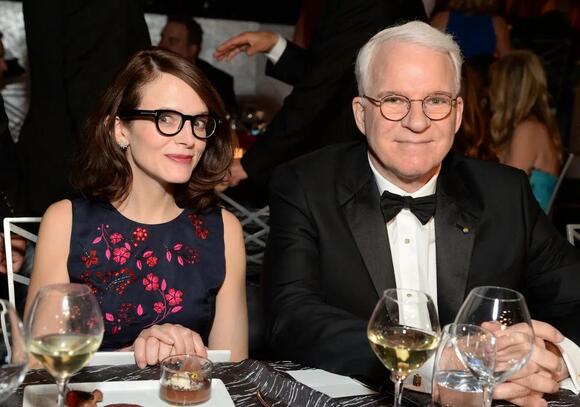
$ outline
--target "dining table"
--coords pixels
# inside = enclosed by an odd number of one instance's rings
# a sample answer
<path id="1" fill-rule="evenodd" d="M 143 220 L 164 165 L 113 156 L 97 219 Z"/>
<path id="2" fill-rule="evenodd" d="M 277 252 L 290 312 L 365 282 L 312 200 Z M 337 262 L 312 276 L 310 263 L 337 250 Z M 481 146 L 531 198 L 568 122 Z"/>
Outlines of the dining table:
<path id="1" fill-rule="evenodd" d="M 301 370 L 310 368 L 290 361 L 275 361 L 267 362 L 248 359 L 237 363 L 218 363 L 214 365 L 213 377 L 222 380 L 236 407 L 295 407 L 339 407 L 348 407 L 392 406 L 393 393 L 387 389 L 371 395 L 337 398 L 332 398 L 295 380 L 285 372 L 292 370 Z M 158 365 L 141 369 L 134 364 L 124 365 L 103 365 L 86 367 L 72 377 L 70 383 L 151 380 L 158 380 L 160 376 L 160 369 Z M 54 383 L 54 379 L 43 369 L 32 369 L 27 374 L 23 382 L 14 394 L 1 405 L 9 407 L 22 406 L 24 387 L 32 385 Z M 561 390 L 554 394 L 545 396 L 550 407 L 580 407 L 580 395 L 574 395 L 570 390 Z M 429 406 L 432 398 L 427 394 L 405 390 L 403 397 L 405 406 Z M 510 406 L 510 403 L 496 401 L 493 406 Z M 384 378 L 387 380 L 387 371 Z"/>

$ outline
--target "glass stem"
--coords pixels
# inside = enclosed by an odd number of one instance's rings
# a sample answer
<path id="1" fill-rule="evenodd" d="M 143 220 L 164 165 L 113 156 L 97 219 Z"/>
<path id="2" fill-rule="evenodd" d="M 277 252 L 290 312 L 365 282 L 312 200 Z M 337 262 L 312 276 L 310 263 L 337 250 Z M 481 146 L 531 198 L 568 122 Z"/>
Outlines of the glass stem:
<path id="1" fill-rule="evenodd" d="M 404 381 L 405 378 L 394 374 L 392 374 L 391 379 L 394 381 L 395 395 L 393 407 L 398 407 L 402 406 L 402 397 Z"/>
<path id="2" fill-rule="evenodd" d="M 57 386 L 58 390 L 58 401 L 57 403 L 58 407 L 65 407 L 66 394 L 68 389 L 68 378 L 60 378 L 56 379 L 56 381 Z"/>
<path id="3" fill-rule="evenodd" d="M 483 391 L 483 402 L 482 406 L 485 407 L 491 407 L 492 403 L 493 395 L 493 390 L 494 386 L 490 384 L 487 383 L 482 385 Z"/>

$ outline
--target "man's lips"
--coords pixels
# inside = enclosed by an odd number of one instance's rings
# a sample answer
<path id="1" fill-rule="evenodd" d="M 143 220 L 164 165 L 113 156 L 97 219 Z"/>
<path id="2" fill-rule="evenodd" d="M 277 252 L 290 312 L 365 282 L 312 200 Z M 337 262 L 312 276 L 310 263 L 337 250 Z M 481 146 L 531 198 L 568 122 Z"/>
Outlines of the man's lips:
<path id="1" fill-rule="evenodd" d="M 166 156 L 170 159 L 179 163 L 183 163 L 187 164 L 192 162 L 193 157 L 192 155 L 180 154 L 167 154 Z"/>

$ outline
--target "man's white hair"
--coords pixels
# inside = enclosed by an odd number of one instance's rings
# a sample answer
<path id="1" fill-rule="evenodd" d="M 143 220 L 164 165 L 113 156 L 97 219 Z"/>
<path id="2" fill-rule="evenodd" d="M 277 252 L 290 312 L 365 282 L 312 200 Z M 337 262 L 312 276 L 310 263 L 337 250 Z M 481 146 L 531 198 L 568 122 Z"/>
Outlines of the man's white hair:
<path id="1" fill-rule="evenodd" d="M 454 84 L 455 96 L 459 93 L 461 85 L 461 74 L 462 58 L 460 48 L 451 35 L 442 32 L 425 23 L 418 21 L 413 21 L 400 25 L 391 27 L 383 30 L 372 37 L 360 50 L 356 59 L 355 72 L 358 86 L 358 90 L 360 97 L 364 94 L 368 84 L 370 73 L 370 67 L 377 51 L 383 46 L 390 43 L 410 43 L 419 45 L 447 54 L 451 60 L 454 70 Z"/>

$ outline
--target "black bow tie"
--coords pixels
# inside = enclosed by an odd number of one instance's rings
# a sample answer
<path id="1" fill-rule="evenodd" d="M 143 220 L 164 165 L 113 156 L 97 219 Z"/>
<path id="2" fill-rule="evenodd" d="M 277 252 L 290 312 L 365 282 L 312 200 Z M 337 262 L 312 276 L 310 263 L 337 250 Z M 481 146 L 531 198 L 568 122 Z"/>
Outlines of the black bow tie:
<path id="1" fill-rule="evenodd" d="M 414 198 L 410 196 L 402 196 L 385 191 L 384 191 L 381 197 L 381 207 L 385 221 L 388 222 L 392 219 L 404 208 L 408 209 L 417 217 L 420 222 L 424 225 L 428 222 L 430 218 L 434 216 L 436 205 L 436 194 L 418 198 Z"/>

